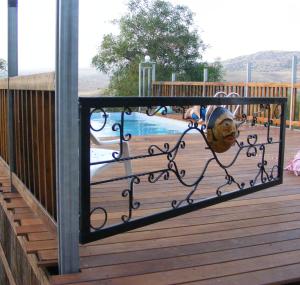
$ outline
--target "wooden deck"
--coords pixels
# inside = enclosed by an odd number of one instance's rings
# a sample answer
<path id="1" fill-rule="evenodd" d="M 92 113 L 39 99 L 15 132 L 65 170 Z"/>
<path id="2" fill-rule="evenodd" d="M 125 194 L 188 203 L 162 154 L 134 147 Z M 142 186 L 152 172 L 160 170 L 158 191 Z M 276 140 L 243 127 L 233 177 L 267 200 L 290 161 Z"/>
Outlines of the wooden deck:
<path id="1" fill-rule="evenodd" d="M 118 284 L 122 285 L 131 284 L 231 284 L 282 284 L 300 281 L 300 178 L 285 172 L 284 183 L 285 184 L 246 196 L 159 223 L 85 245 L 80 246 L 81 273 L 60 276 L 54 275 L 49 276 L 49 282 L 54 285 L 63 284 Z M 18 193 L 3 193 L 1 202 L 10 212 L 16 224 L 16 233 L 25 239 L 24 245 L 29 255 L 35 255 L 38 266 L 45 267 L 57 264 L 57 245 L 56 236 L 28 206 Z M 169 208 L 171 200 L 185 198 L 182 186 L 173 178 L 168 181 L 159 181 L 155 184 L 143 183 L 137 185 L 135 198 L 142 203 L 140 208 L 133 213 L 134 218 Z M 105 204 L 111 211 L 109 223 L 119 222 L 121 215 L 125 214 L 128 201 L 121 196 L 121 191 L 126 188 L 126 181 L 113 183 L 109 186 L 94 187 L 92 205 L 97 206 Z M 196 152 L 197 149 L 203 149 L 196 138 L 191 138 L 190 146 L 185 151 L 190 154 L 187 162 L 187 155 L 177 158 L 187 171 L 187 181 L 193 181 L 202 167 L 200 160 L 208 156 L 204 151 Z M 215 193 L 217 187 L 225 174 L 212 164 L 200 193 L 195 193 L 197 198 L 202 198 Z M 233 176 L 242 179 L 257 173 L 256 162 L 243 157 L 232 171 Z M 131 150 L 134 154 L 143 153 L 151 143 L 164 143 L 167 137 L 140 137 L 131 142 Z M 290 160 L 299 148 L 300 132 L 287 130 L 285 160 Z M 146 163 L 142 160 L 135 161 L 133 165 L 135 171 L 142 172 L 164 164 L 162 158 L 155 158 Z M 120 165 L 116 165 L 113 171 L 109 170 L 101 176 L 121 175 L 123 170 Z M 268 156 L 269 162 L 274 158 L 274 151 Z M 94 217 L 95 224 L 101 218 L 101 214 Z M 230 152 L 223 157 L 230 160 Z"/>

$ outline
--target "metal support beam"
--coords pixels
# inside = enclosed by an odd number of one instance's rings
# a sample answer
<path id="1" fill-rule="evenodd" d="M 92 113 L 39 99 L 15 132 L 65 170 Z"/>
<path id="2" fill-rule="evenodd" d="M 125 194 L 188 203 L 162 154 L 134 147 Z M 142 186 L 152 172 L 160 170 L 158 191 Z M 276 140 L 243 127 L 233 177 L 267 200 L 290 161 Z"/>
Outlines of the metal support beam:
<path id="1" fill-rule="evenodd" d="M 176 73 L 174 72 L 172 72 L 171 79 L 172 82 L 175 82 L 176 80 Z M 171 96 L 175 96 L 174 92 L 175 93 L 174 91 L 175 89 L 173 84 L 172 83 L 171 90 Z"/>
<path id="2" fill-rule="evenodd" d="M 152 63 L 152 82 L 156 80 L 156 64 L 154 63 Z"/>
<path id="3" fill-rule="evenodd" d="M 13 114 L 14 106 L 13 94 L 10 90 L 9 85 L 9 78 L 18 75 L 18 0 L 8 0 L 8 131 L 8 145 L 10 173 L 10 180 L 12 185 L 12 174 L 15 170 L 15 164 L 14 141 L 14 118 Z"/>
<path id="4" fill-rule="evenodd" d="M 203 71 L 203 80 L 204 82 L 208 82 L 208 68 L 204 68 Z"/>
<path id="5" fill-rule="evenodd" d="M 145 67 L 143 67 L 142 70 L 142 97 L 145 97 Z"/>
<path id="6" fill-rule="evenodd" d="M 58 0 L 57 12 L 58 36 L 56 59 L 57 82 L 56 89 L 56 128 L 56 141 L 57 159 L 56 164 L 58 176 L 57 178 L 58 222 L 59 254 L 59 270 L 60 274 L 74 273 L 79 271 L 79 126 L 78 122 L 79 118 L 78 105 L 78 9 L 78 0 Z"/>
<path id="7" fill-rule="evenodd" d="M 246 77 L 245 95 L 244 97 L 248 97 L 248 86 L 249 82 L 253 81 L 252 80 L 252 65 L 249 61 L 247 64 Z"/>
<path id="8" fill-rule="evenodd" d="M 142 95 L 142 90 L 141 92 L 142 84 L 142 65 L 143 64 L 139 63 L 139 97 L 143 96 Z"/>
<path id="9" fill-rule="evenodd" d="M 150 97 L 151 95 L 151 68 L 148 68 L 148 72 L 147 76 L 148 82 L 148 87 L 147 85 L 148 89 L 148 93 L 147 96 Z"/>
<path id="10" fill-rule="evenodd" d="M 246 79 L 245 86 L 244 97 L 246 97 L 247 98 L 249 94 L 249 82 L 253 81 L 252 80 L 252 64 L 251 62 L 247 62 L 246 73 Z M 244 114 L 248 114 L 248 109 L 247 111 L 248 107 L 247 105 L 242 105 L 242 111 Z"/>
<path id="11" fill-rule="evenodd" d="M 292 58 L 292 68 L 291 85 L 290 110 L 290 117 L 289 128 L 292 129 L 292 123 L 294 119 L 295 111 L 295 95 L 296 97 L 295 90 L 294 85 L 295 85 L 297 77 L 297 58 L 298 57 L 294 56 Z"/>
<path id="12" fill-rule="evenodd" d="M 139 63 L 139 97 L 151 96 L 152 94 L 152 82 L 155 81 L 155 71 L 156 73 L 155 66 L 155 62 L 150 62 L 150 57 L 146 54 L 145 59 L 145 60 Z M 146 83 L 147 85 L 147 91 L 146 88 Z M 147 76 L 147 81 L 146 79 Z"/>
<path id="13" fill-rule="evenodd" d="M 202 97 L 203 97 L 207 96 L 206 91 L 206 83 L 208 80 L 208 68 L 204 68 L 203 71 L 203 79 L 204 85 L 203 83 Z"/>

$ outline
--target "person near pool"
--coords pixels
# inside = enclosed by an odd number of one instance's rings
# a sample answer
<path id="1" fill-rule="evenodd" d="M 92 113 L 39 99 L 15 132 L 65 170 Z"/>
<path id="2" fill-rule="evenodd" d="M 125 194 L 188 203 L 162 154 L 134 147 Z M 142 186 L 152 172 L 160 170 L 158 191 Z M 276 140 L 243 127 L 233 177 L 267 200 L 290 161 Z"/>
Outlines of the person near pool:
<path id="1" fill-rule="evenodd" d="M 188 109 L 186 111 L 184 115 L 184 119 L 193 119 L 197 121 L 205 121 L 206 109 L 206 107 L 204 106 L 195 105 Z"/>

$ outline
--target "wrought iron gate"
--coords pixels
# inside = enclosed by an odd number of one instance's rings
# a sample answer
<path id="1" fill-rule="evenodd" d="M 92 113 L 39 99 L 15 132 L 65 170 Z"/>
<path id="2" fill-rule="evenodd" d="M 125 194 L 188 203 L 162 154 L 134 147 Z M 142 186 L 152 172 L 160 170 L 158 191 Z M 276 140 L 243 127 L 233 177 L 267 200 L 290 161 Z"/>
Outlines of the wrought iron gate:
<path id="1" fill-rule="evenodd" d="M 80 144 L 81 172 L 81 194 L 80 235 L 81 243 L 86 243 L 168 219 L 232 199 L 268 188 L 282 183 L 283 175 L 286 105 L 286 99 L 280 98 L 239 98 L 183 97 L 169 98 L 155 97 L 151 98 L 123 97 L 105 97 L 101 98 L 80 98 L 80 118 L 81 140 Z M 135 110 L 141 110 L 148 121 L 158 117 L 163 119 L 172 113 L 183 114 L 188 106 L 193 105 L 206 106 L 210 105 L 227 107 L 231 111 L 238 105 L 243 105 L 237 115 L 237 124 L 241 126 L 240 132 L 245 134 L 243 138 L 237 138 L 231 151 L 233 155 L 227 155 L 226 162 L 222 160 L 222 154 L 216 153 L 211 147 L 207 138 L 207 126 L 194 121 L 182 121 L 181 124 L 185 124 L 185 129 L 179 133 L 172 135 L 172 142 L 165 142 L 158 144 L 152 143 L 154 137 L 148 137 L 143 144 L 149 142 L 144 153 L 132 154 L 126 152 L 126 145 L 131 144 L 134 136 L 126 130 L 127 120 L 131 118 Z M 171 197 L 172 191 L 167 193 L 163 211 L 142 216 L 135 217 L 135 213 L 143 207 L 143 202 L 137 199 L 139 185 L 160 183 L 159 189 L 163 189 L 163 185 L 171 180 L 175 184 L 180 186 L 182 196 Z M 110 156 L 102 159 L 91 160 L 91 131 L 94 136 L 99 136 L 107 127 L 118 140 L 118 150 L 110 152 Z M 199 172 L 186 179 L 190 168 L 183 169 L 178 162 L 178 158 L 187 148 L 190 138 L 196 146 L 198 141 L 202 156 L 206 151 L 208 157 L 199 168 Z M 144 160 L 143 172 L 138 169 L 122 176 L 114 177 L 114 170 L 104 176 L 99 175 L 96 179 L 91 179 L 91 169 L 111 164 L 118 165 Z M 93 187 L 106 187 L 107 191 L 119 195 L 118 201 L 123 199 L 127 204 L 127 211 L 117 216 L 118 211 L 109 204 L 101 203 L 101 196 L 103 192 L 98 193 L 97 204 L 90 201 L 93 194 Z M 224 174 L 220 184 L 214 187 L 214 194 L 206 197 L 196 197 L 201 191 L 202 182 L 211 166 Z M 251 171 L 239 172 L 238 160 L 244 161 L 248 159 L 253 164 L 251 177 L 246 177 Z M 109 124 L 109 112 L 114 110 L 119 111 L 119 121 Z M 110 184 L 123 181 L 129 185 L 113 191 L 109 190 Z M 159 158 L 160 163 L 156 168 L 149 162 L 149 172 L 145 166 L 149 159 Z M 251 108 L 255 109 L 255 116 L 247 117 L 247 111 Z M 194 150 L 187 153 L 186 161 L 194 156 Z M 97 113 L 96 127 L 91 119 Z M 113 224 L 108 222 L 112 215 Z M 267 160 L 267 155 L 271 155 L 271 160 Z M 231 174 L 234 167 L 235 175 Z M 210 180 L 215 183 L 213 176 Z M 272 148 L 272 154 L 268 151 Z M 112 213 L 108 209 L 114 209 Z"/>

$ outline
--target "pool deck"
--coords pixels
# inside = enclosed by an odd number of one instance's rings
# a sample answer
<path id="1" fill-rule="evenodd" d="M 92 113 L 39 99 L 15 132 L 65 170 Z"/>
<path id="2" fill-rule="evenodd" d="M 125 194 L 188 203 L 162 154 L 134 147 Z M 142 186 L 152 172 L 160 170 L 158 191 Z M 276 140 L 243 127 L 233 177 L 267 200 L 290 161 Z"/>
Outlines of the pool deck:
<path id="1" fill-rule="evenodd" d="M 49 284 L 75 284 L 79 285 L 106 284 L 144 284 L 155 285 L 166 284 L 283 284 L 300 282 L 300 177 L 284 172 L 284 184 L 262 191 L 162 222 L 92 243 L 80 246 L 81 263 L 81 272 L 62 276 L 56 275 L 49 276 Z M 7 193 L 1 194 L 2 204 L 12 216 L 15 223 L 16 233 L 24 238 L 24 244 L 28 254 L 36 257 L 36 264 L 42 268 L 57 265 L 57 243 L 56 236 L 31 209 L 17 193 Z M 170 194 L 180 197 L 176 191 L 182 189 L 173 181 L 166 185 L 162 182 L 141 187 L 139 199 L 144 201 L 145 207 L 136 211 L 136 215 L 141 215 L 164 209 Z M 109 205 L 113 202 L 120 206 L 111 208 L 113 212 L 113 220 L 118 218 L 124 213 L 120 188 L 124 190 L 124 182 L 119 182 L 107 189 L 96 188 L 93 193 L 92 202 L 95 206 L 100 202 Z M 287 130 L 286 142 L 285 161 L 290 160 L 299 148 L 300 132 Z M 152 137 L 141 137 L 131 143 L 130 147 L 133 152 L 139 152 L 152 143 Z M 140 160 L 132 166 L 141 172 L 152 167 L 152 162 L 146 165 Z M 198 168 L 196 161 L 190 155 L 189 170 L 196 175 Z M 248 162 L 244 159 L 239 166 L 239 175 L 244 176 Z M 200 146 L 198 140 L 193 140 L 191 154 Z M 122 175 L 122 166 L 116 166 L 114 172 L 118 175 Z M 7 177 L 2 174 L 1 180 L 7 185 Z M 214 171 L 209 181 L 214 184 Z M 162 144 L 167 137 L 160 137 Z M 117 192 L 119 198 L 114 198 Z"/>

